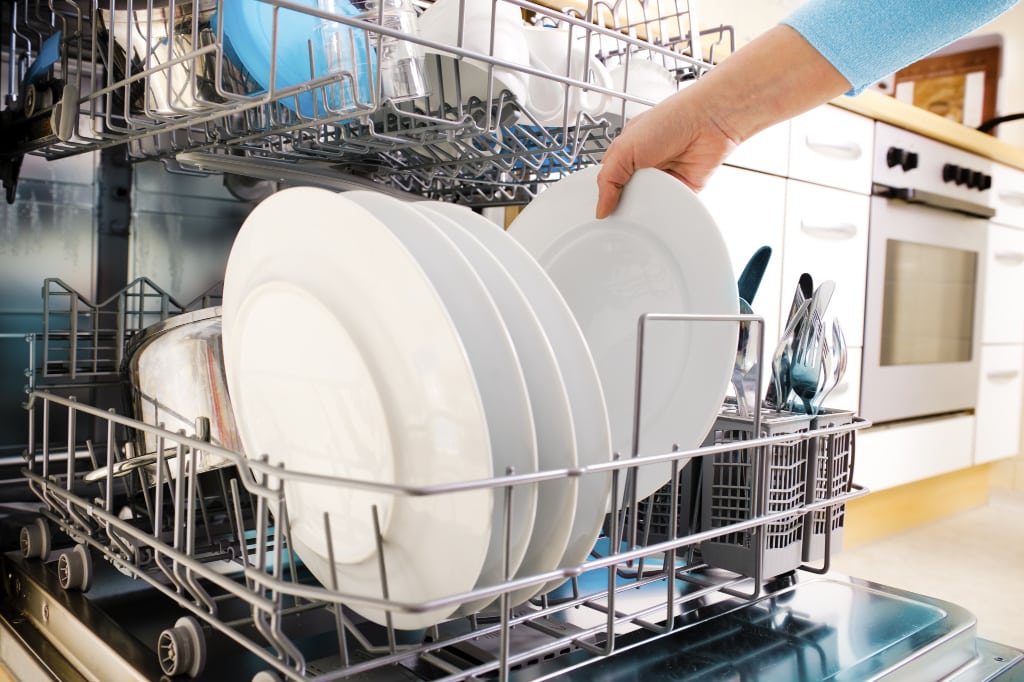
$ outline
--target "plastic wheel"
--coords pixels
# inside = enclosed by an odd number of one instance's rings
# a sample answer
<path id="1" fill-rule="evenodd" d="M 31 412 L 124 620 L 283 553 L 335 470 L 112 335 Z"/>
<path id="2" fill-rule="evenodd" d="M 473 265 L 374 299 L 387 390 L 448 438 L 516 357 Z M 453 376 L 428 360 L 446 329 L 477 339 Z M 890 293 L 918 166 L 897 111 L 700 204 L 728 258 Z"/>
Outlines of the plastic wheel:
<path id="1" fill-rule="evenodd" d="M 274 673 L 270 671 L 265 670 L 256 673 L 252 678 L 251 682 L 280 682 L 280 678 Z"/>
<path id="2" fill-rule="evenodd" d="M 86 546 L 82 544 L 78 544 L 71 549 L 59 555 L 57 568 L 59 581 L 63 589 L 85 592 L 91 587 L 92 573 L 92 565 L 91 556 Z"/>
<path id="3" fill-rule="evenodd" d="M 200 675 L 205 665 L 206 650 L 205 637 L 197 620 L 189 615 L 178 619 L 173 627 L 163 630 L 159 636 L 157 650 L 161 669 L 167 676 L 185 675 L 194 678 Z"/>
<path id="4" fill-rule="evenodd" d="M 39 517 L 30 525 L 22 526 L 20 533 L 20 546 L 23 557 L 27 559 L 44 559 L 49 555 L 51 547 L 51 535 L 49 527 L 43 518 Z"/>

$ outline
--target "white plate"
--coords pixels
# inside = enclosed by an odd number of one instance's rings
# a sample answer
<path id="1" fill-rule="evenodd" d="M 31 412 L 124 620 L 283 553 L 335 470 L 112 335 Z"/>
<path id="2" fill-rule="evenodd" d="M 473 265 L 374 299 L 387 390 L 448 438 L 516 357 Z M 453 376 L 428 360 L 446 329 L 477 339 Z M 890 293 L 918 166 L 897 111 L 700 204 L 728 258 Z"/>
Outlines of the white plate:
<path id="1" fill-rule="evenodd" d="M 598 374 L 585 339 L 568 306 L 551 280 L 533 257 L 517 242 L 492 222 L 468 209 L 445 203 L 431 203 L 430 206 L 457 219 L 494 253 L 511 274 L 529 301 L 542 325 L 554 351 L 560 374 L 567 388 L 580 466 L 588 466 L 609 461 L 612 453 L 608 416 Z M 609 474 L 591 475 L 579 477 L 579 494 L 568 543 L 557 567 L 572 567 L 582 565 L 589 555 L 600 532 L 605 516 L 611 481 Z M 537 590 L 535 594 L 547 593 L 563 581 L 557 579 Z"/>
<path id="2" fill-rule="evenodd" d="M 412 255 L 379 219 L 356 204 L 322 188 L 291 188 L 273 195 L 253 209 L 236 238 L 227 264 L 222 307 L 227 380 L 245 451 L 294 471 L 420 486 L 479 479 L 493 475 L 487 419 L 474 371 L 447 308 Z M 292 544 L 304 563 L 323 584 L 346 593 L 378 598 L 382 595 L 371 508 L 377 505 L 391 599 L 417 602 L 472 590 L 490 545 L 493 493 L 487 489 L 435 496 L 394 496 L 339 486 L 289 481 L 286 490 Z M 449 616 L 456 606 L 419 614 L 395 614 L 395 627 L 416 630 Z M 329 514 L 335 565 L 329 564 L 323 515 Z M 378 609 L 357 608 L 365 616 L 383 624 L 386 615 Z"/>
<path id="3" fill-rule="evenodd" d="M 536 313 L 510 273 L 477 236 L 482 231 L 474 226 L 472 230 L 436 207 L 441 202 L 422 202 L 413 205 L 432 220 L 456 245 L 473 265 L 496 302 L 510 333 L 522 366 L 527 385 L 536 431 L 540 470 L 576 468 L 578 462 L 573 423 L 566 386 L 563 382 L 554 351 Z M 578 478 L 565 476 L 538 484 L 537 518 L 526 553 L 514 577 L 519 578 L 535 575 L 552 570 L 558 566 L 568 542 L 577 505 Z M 510 605 L 518 605 L 535 595 L 540 586 L 530 586 L 510 593 Z M 479 586 L 491 586 L 502 583 L 505 578 L 499 565 L 493 574 L 482 573 Z M 482 610 L 494 600 L 490 598 L 463 605 L 456 614 L 467 615 Z M 513 504 L 518 504 L 519 488 L 513 491 Z"/>
<path id="4" fill-rule="evenodd" d="M 626 458 L 632 454 L 637 328 L 641 313 L 737 314 L 738 298 L 729 252 L 709 212 L 691 190 L 667 173 L 643 168 L 628 183 L 615 213 L 601 222 L 595 219 L 598 165 L 563 178 L 534 199 L 510 226 L 509 232 L 535 256 L 562 293 L 582 329 L 598 369 L 608 406 L 614 450 Z M 735 322 L 658 322 L 647 324 L 638 454 L 642 456 L 670 452 L 674 444 L 685 450 L 698 447 L 713 424 L 727 389 L 734 361 L 737 326 Z M 637 494 L 639 500 L 658 490 L 671 476 L 670 465 L 638 467 Z"/>
<path id="5" fill-rule="evenodd" d="M 518 474 L 537 472 L 538 468 L 538 444 L 530 395 L 517 348 L 503 318 L 505 297 L 492 296 L 489 289 L 496 278 L 491 271 L 478 272 L 479 259 L 472 258 L 429 218 L 409 203 L 375 192 L 356 190 L 342 195 L 371 211 L 387 225 L 420 263 L 443 300 L 463 340 L 468 358 L 475 371 L 489 429 L 494 476 L 501 476 L 510 467 Z M 527 555 L 538 507 L 538 489 L 532 486 L 517 486 L 513 494 L 508 569 L 514 573 Z M 490 546 L 478 581 L 502 582 L 505 572 L 505 542 L 504 538 L 505 498 L 503 489 L 495 489 Z M 413 327 L 405 333 L 418 333 Z"/>

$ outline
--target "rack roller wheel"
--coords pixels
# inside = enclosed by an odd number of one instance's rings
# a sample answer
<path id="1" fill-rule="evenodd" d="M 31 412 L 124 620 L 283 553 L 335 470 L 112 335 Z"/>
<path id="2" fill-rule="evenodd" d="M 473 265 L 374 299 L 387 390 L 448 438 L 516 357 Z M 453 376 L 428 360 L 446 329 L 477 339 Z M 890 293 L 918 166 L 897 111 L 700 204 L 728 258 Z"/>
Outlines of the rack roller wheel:
<path id="1" fill-rule="evenodd" d="M 173 627 L 163 630 L 159 636 L 157 650 L 161 669 L 168 676 L 185 675 L 192 678 L 199 677 L 205 665 L 206 649 L 205 637 L 197 620 L 189 615 L 178 619 Z"/>
<path id="2" fill-rule="evenodd" d="M 23 526 L 20 531 L 20 546 L 23 557 L 27 559 L 44 559 L 49 555 L 51 548 L 51 533 L 45 520 L 41 517 L 37 517 L 31 525 Z"/>
<path id="3" fill-rule="evenodd" d="M 280 678 L 274 673 L 270 671 L 265 670 L 256 673 L 250 682 L 280 682 Z"/>
<path id="4" fill-rule="evenodd" d="M 92 574 L 93 573 L 91 556 L 86 546 L 82 544 L 78 544 L 71 549 L 59 555 L 57 568 L 60 585 L 66 590 L 74 590 L 84 592 L 88 591 L 91 586 Z"/>

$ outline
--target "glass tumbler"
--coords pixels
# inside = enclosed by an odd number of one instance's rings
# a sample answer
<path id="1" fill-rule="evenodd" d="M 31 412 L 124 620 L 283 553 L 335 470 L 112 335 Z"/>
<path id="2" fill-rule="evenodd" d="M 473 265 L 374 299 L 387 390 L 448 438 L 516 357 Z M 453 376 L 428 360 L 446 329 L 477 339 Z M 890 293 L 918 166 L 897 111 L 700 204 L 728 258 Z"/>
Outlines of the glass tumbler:
<path id="1" fill-rule="evenodd" d="M 382 95 L 393 100 L 403 100 L 429 95 L 429 90 L 425 76 L 423 47 L 417 43 L 381 34 L 378 53 Z M 410 0 L 358 0 L 357 5 L 367 13 L 366 20 L 403 33 L 409 36 L 418 36 L 417 14 Z"/>

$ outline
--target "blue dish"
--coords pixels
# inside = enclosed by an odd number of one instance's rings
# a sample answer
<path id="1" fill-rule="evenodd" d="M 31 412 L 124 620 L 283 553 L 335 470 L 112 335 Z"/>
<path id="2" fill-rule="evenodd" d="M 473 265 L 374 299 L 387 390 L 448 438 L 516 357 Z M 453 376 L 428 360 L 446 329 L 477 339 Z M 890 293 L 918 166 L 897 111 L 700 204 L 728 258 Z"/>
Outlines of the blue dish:
<path id="1" fill-rule="evenodd" d="M 244 0 L 224 0 L 222 17 L 213 17 L 215 29 L 218 18 L 223 24 L 224 48 L 226 57 L 245 72 L 262 90 L 251 94 L 261 94 L 270 89 L 275 6 L 262 1 Z M 277 29 L 275 91 L 299 85 L 328 74 L 326 51 L 323 44 L 322 20 L 312 15 L 280 8 L 277 13 Z M 351 82 L 342 82 L 343 93 L 339 93 L 337 84 L 281 99 L 284 105 L 306 117 L 323 116 L 326 111 L 323 95 L 325 89 L 332 108 L 354 109 L 357 103 Z M 354 74 L 358 80 L 358 104 L 368 106 L 373 102 L 372 74 L 376 60 L 365 31 L 334 22 L 334 29 L 345 32 L 351 31 L 354 54 L 349 56 Z M 361 13 L 350 3 L 340 3 L 346 16 L 355 16 Z M 292 0 L 296 4 L 315 9 L 317 0 Z M 311 74 L 309 45 L 312 41 L 314 69 Z M 330 94 L 333 86 L 334 98 Z"/>

